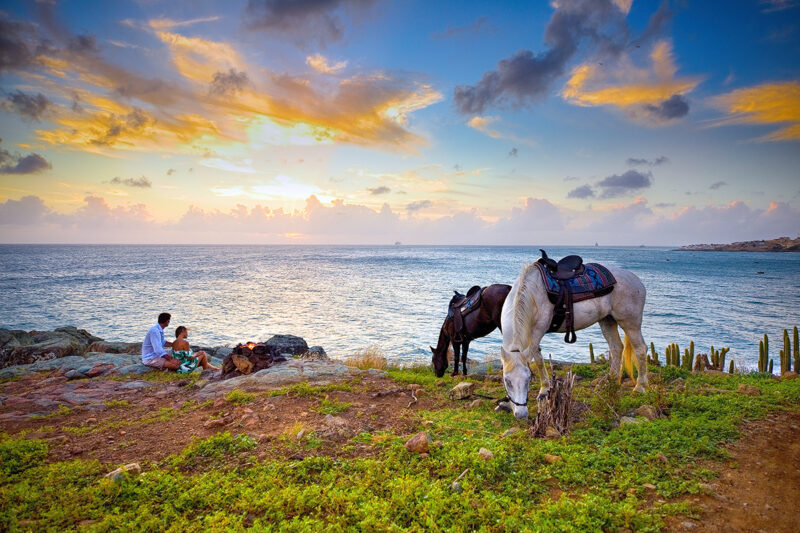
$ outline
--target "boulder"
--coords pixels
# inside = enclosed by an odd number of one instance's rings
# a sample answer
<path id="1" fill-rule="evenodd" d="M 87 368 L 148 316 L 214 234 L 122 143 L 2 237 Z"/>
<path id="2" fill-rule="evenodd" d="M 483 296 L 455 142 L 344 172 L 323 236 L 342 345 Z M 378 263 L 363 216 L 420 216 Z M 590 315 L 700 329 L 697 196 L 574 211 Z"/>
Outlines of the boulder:
<path id="1" fill-rule="evenodd" d="M 307 352 L 294 356 L 295 357 L 303 359 L 318 360 L 330 360 L 327 354 L 322 346 L 311 346 Z"/>
<path id="2" fill-rule="evenodd" d="M 211 358 L 223 359 L 229 355 L 233 352 L 233 348 L 226 346 L 221 346 L 223 347 L 218 347 L 214 349 L 212 355 L 212 352 L 207 352 L 213 357 Z"/>
<path id="3" fill-rule="evenodd" d="M 85 351 L 88 352 L 94 352 L 118 354 L 141 354 L 142 343 L 131 343 L 106 341 L 102 340 L 100 341 L 96 341 L 90 344 Z"/>
<path id="4" fill-rule="evenodd" d="M 629 425 L 637 425 L 641 423 L 647 419 L 640 417 L 636 417 L 622 416 L 619 422 L 620 426 Z"/>
<path id="5" fill-rule="evenodd" d="M 123 466 L 105 475 L 106 478 L 110 478 L 114 481 L 118 481 L 122 480 L 125 476 L 127 474 L 137 475 L 141 473 L 141 466 L 137 463 L 131 463 Z"/>
<path id="6" fill-rule="evenodd" d="M 37 361 L 53 359 L 83 354 L 89 345 L 102 339 L 93 336 L 83 329 L 78 329 L 72 326 L 57 328 L 53 331 L 32 331 L 27 333 L 7 330 L 0 337 L 0 344 L 6 344 L 0 350 L 0 367 L 33 363 Z"/>
<path id="7" fill-rule="evenodd" d="M 291 354 L 294 356 L 309 352 L 309 348 L 305 340 L 300 337 L 292 335 L 275 335 L 265 342 L 265 344 L 270 354 L 277 356 L 281 354 Z"/>
<path id="8" fill-rule="evenodd" d="M 483 447 L 479 449 L 478 454 L 481 459 L 485 461 L 489 461 L 493 459 L 494 455 L 491 451 Z"/>
<path id="9" fill-rule="evenodd" d="M 654 406 L 645 404 L 641 406 L 635 410 L 635 414 L 646 418 L 649 420 L 653 420 L 659 417 L 658 412 Z"/>
<path id="10" fill-rule="evenodd" d="M 449 394 L 450 398 L 454 400 L 458 400 L 468 398 L 471 396 L 475 388 L 475 384 L 471 382 L 461 382 L 450 390 Z"/>
<path id="11" fill-rule="evenodd" d="M 116 372 L 122 375 L 139 375 L 143 374 L 148 373 L 156 369 L 140 363 L 119 367 Z"/>
<path id="12" fill-rule="evenodd" d="M 416 453 L 420 454 L 429 452 L 429 444 L 430 438 L 427 433 L 423 432 L 419 432 L 409 439 L 405 444 L 405 448 L 410 451 Z"/>

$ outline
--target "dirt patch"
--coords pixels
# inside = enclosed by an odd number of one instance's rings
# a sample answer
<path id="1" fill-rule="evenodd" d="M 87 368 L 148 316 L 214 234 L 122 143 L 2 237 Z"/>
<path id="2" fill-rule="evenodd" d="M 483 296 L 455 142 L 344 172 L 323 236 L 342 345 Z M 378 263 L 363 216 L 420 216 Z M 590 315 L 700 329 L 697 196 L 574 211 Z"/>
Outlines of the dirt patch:
<path id="1" fill-rule="evenodd" d="M 149 384 L 141 389 L 127 390 L 124 382 L 99 379 L 77 383 L 56 376 L 43 379 L 33 377 L 0 386 L 0 393 L 14 410 L 13 415 L 0 421 L 0 430 L 12 434 L 25 433 L 27 437 L 47 440 L 51 447 L 49 460 L 94 459 L 113 465 L 132 462 L 160 461 L 172 454 L 177 454 L 195 439 L 204 439 L 223 431 L 248 434 L 259 444 L 251 453 L 259 459 L 319 455 L 343 457 L 374 456 L 381 450 L 371 442 L 354 442 L 351 438 L 361 433 L 378 434 L 385 431 L 401 435 L 411 434 L 421 421 L 417 411 L 435 407 L 437 402 L 422 390 L 414 403 L 411 391 L 387 378 L 372 376 L 344 383 L 345 390 L 331 390 L 307 396 L 291 393 L 273 396 L 268 393 L 254 393 L 251 400 L 239 405 L 219 397 L 204 402 L 195 400 L 191 385 L 185 382 Z M 72 411 L 38 418 L 30 416 L 43 409 L 29 399 L 49 391 L 62 390 L 66 386 L 77 394 L 85 389 L 102 390 L 106 398 L 100 403 L 71 407 Z"/>
<path id="2" fill-rule="evenodd" d="M 700 519 L 670 518 L 666 531 L 727 532 L 798 532 L 797 499 L 800 488 L 800 412 L 779 412 L 764 419 L 746 423 L 742 428 L 741 439 L 728 447 L 732 459 L 722 464 L 716 463 L 705 465 L 719 473 L 719 477 L 706 484 L 706 494 L 690 497 L 689 501 L 700 509 Z"/>

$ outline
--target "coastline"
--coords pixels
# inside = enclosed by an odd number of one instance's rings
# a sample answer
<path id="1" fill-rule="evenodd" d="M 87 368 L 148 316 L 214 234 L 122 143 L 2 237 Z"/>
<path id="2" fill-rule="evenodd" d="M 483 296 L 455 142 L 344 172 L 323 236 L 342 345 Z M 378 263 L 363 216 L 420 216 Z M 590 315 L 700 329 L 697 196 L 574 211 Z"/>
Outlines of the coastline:
<path id="1" fill-rule="evenodd" d="M 741 252 L 800 252 L 800 237 L 793 239 L 786 237 L 767 240 L 744 241 L 725 244 L 695 244 L 683 246 L 675 249 L 672 251 L 718 251 Z"/>

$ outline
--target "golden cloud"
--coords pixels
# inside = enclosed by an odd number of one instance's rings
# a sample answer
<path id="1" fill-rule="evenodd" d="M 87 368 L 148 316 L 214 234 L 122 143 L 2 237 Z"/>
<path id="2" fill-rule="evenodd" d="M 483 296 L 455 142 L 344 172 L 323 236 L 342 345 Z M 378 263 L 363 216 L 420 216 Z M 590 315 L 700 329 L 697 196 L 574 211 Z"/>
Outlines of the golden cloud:
<path id="1" fill-rule="evenodd" d="M 759 139 L 763 141 L 775 141 L 796 140 L 800 139 L 800 82 L 784 82 L 782 83 L 767 83 L 752 87 L 739 89 L 716 97 L 713 101 L 717 106 L 731 114 L 713 125 L 744 124 L 753 124 L 764 125 L 783 124 L 787 125 Z"/>
<path id="2" fill-rule="evenodd" d="M 677 68 L 675 64 L 670 43 L 666 41 L 660 41 L 655 44 L 650 56 L 651 64 L 649 68 L 642 69 L 635 66 L 629 57 L 623 56 L 615 66 L 585 63 L 574 68 L 570 77 L 561 92 L 561 96 L 571 103 L 580 106 L 598 106 L 609 105 L 621 108 L 629 112 L 635 118 L 640 117 L 640 110 L 647 106 L 656 106 L 678 95 L 683 95 L 693 90 L 702 81 L 695 77 L 675 78 Z"/>

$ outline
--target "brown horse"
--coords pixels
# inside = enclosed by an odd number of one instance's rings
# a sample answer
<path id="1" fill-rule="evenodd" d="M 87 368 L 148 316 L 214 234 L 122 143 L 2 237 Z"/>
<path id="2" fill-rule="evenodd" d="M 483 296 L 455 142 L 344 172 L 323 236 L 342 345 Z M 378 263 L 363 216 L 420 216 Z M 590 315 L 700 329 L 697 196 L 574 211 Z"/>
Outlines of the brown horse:
<path id="1" fill-rule="evenodd" d="M 454 351 L 454 365 L 452 376 L 459 375 L 459 352 L 463 368 L 463 375 L 467 376 L 467 355 L 470 341 L 487 335 L 497 328 L 501 329 L 501 317 L 503 305 L 507 296 L 511 289 L 511 285 L 495 284 L 481 289 L 480 303 L 478 307 L 462 316 L 463 326 L 460 331 L 455 331 L 455 321 L 452 312 L 449 312 L 441 328 L 436 348 L 430 347 L 433 354 L 432 360 L 436 377 L 442 377 L 448 366 L 447 354 L 449 345 L 452 343 Z M 454 304 L 466 297 L 456 291 L 455 295 L 451 300 L 448 308 L 452 309 Z"/>

